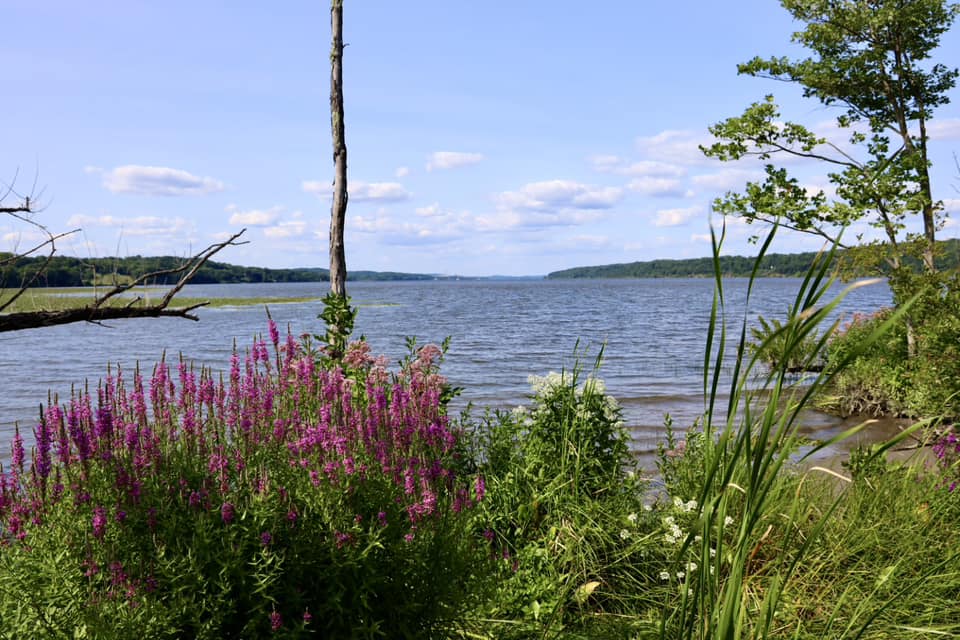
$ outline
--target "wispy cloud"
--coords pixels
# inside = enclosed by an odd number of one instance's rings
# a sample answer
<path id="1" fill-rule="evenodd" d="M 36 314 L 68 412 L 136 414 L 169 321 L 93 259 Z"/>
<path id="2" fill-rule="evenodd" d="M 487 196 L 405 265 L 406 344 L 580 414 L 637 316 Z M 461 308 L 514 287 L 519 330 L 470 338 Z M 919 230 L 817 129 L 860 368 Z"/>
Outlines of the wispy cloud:
<path id="1" fill-rule="evenodd" d="M 430 153 L 426 166 L 427 171 L 452 169 L 475 164 L 481 162 L 484 158 L 483 154 L 467 152 L 441 151 Z"/>
<path id="2" fill-rule="evenodd" d="M 742 189 L 748 181 L 756 181 L 764 179 L 764 172 L 757 170 L 734 168 L 727 168 L 713 173 L 697 175 L 690 179 L 694 186 L 714 192 L 718 191 L 737 190 Z"/>
<path id="3" fill-rule="evenodd" d="M 946 118 L 938 120 L 934 119 L 927 124 L 927 133 L 931 140 L 953 140 L 960 139 L 960 118 Z"/>
<path id="4" fill-rule="evenodd" d="M 265 210 L 255 209 L 242 211 L 232 204 L 226 207 L 226 211 L 232 214 L 229 220 L 230 225 L 247 226 L 268 226 L 274 223 L 281 215 L 283 208 L 279 206 L 275 206 Z"/>
<path id="5" fill-rule="evenodd" d="M 103 186 L 113 193 L 118 193 L 157 196 L 176 196 L 203 195 L 224 190 L 225 185 L 218 180 L 208 177 L 199 177 L 183 170 L 165 167 L 133 165 L 124 165 L 103 173 Z M 96 167 L 89 167 L 88 172 L 97 173 Z"/>
<path id="6" fill-rule="evenodd" d="M 670 227 L 682 225 L 690 221 L 694 217 L 703 213 L 702 207 L 696 206 L 695 207 L 666 209 L 658 210 L 653 224 L 658 227 Z"/>
<path id="7" fill-rule="evenodd" d="M 679 197 L 685 195 L 686 192 L 681 181 L 675 178 L 653 177 L 637 177 L 628 183 L 627 188 L 633 191 L 644 195 L 656 197 Z"/>
<path id="8" fill-rule="evenodd" d="M 357 201 L 401 202 L 410 198 L 411 194 L 405 190 L 402 184 L 395 182 L 375 182 L 371 183 L 356 180 L 348 182 L 348 192 L 350 200 Z M 302 182 L 303 191 L 322 197 L 330 198 L 332 193 L 332 186 L 328 183 L 312 180 Z"/>
<path id="9" fill-rule="evenodd" d="M 283 221 L 276 225 L 264 228 L 263 233 L 267 238 L 276 239 L 298 238 L 303 236 L 307 230 L 307 223 L 302 220 L 293 220 L 289 221 Z"/>
<path id="10" fill-rule="evenodd" d="M 658 177 L 679 178 L 685 176 L 687 172 L 686 168 L 676 164 L 654 160 L 645 160 L 632 162 L 614 155 L 601 155 L 591 157 L 589 160 L 594 169 L 600 172 L 629 176 L 644 177 Z"/>
<path id="11" fill-rule="evenodd" d="M 567 180 L 552 180 L 526 184 L 517 191 L 502 192 L 493 196 L 498 208 L 510 210 L 545 211 L 564 209 L 609 209 L 622 199 L 623 191 L 620 187 L 598 187 Z"/>
<path id="12" fill-rule="evenodd" d="M 710 164 L 718 162 L 704 156 L 698 145 L 706 146 L 713 143 L 714 139 L 708 132 L 697 132 L 689 130 L 666 130 L 652 136 L 643 136 L 636 138 L 635 145 L 638 151 L 646 157 L 656 159 L 655 162 L 683 165 L 695 165 Z"/>
<path id="13" fill-rule="evenodd" d="M 67 222 L 70 227 L 112 227 L 122 231 L 125 236 L 150 236 L 179 235 L 193 230 L 193 223 L 181 217 L 136 216 L 127 218 L 110 215 L 95 216 L 83 215 L 72 215 Z"/>

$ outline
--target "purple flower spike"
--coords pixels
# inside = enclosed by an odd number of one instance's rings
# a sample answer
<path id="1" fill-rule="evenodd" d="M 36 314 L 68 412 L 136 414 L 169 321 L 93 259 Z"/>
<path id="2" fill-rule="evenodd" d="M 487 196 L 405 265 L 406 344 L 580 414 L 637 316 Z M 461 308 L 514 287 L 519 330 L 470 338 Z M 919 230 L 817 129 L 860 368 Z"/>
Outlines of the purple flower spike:
<path id="1" fill-rule="evenodd" d="M 23 472 L 25 455 L 24 451 L 23 442 L 18 426 L 15 426 L 15 433 L 12 445 L 12 458 L 11 458 L 14 469 L 21 473 Z"/>
<path id="2" fill-rule="evenodd" d="M 105 536 L 107 521 L 106 511 L 104 507 L 100 506 L 96 506 L 93 511 L 92 525 L 94 537 L 99 540 Z"/>
<path id="3" fill-rule="evenodd" d="M 272 534 L 267 531 L 261 532 L 260 538 L 261 544 L 265 547 L 269 546 L 273 540 Z"/>
<path id="4" fill-rule="evenodd" d="M 282 617 L 280 613 L 274 610 L 270 615 L 271 632 L 277 632 L 282 628 L 283 624 Z"/>
<path id="5" fill-rule="evenodd" d="M 233 521 L 235 514 L 235 508 L 233 504 L 229 502 L 224 502 L 221 508 L 221 517 L 224 524 L 229 524 Z"/>

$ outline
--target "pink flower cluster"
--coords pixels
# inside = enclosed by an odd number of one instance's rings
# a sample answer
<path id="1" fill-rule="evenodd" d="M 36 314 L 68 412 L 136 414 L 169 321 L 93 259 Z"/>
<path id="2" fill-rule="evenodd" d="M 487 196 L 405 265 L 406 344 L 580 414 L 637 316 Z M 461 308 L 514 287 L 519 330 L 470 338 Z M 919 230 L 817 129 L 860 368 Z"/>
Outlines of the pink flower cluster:
<path id="1" fill-rule="evenodd" d="M 235 352 L 224 376 L 180 362 L 174 367 L 161 359 L 147 380 L 138 368 L 131 373 L 116 367 L 94 393 L 78 392 L 65 406 L 49 406 L 34 429 L 35 446 L 28 462 L 19 430 L 13 438 L 10 472 L 0 471 L 0 545 L 27 544 L 31 527 L 41 527 L 46 514 L 62 505 L 83 518 L 94 546 L 136 530 L 156 531 L 164 523 L 167 509 L 212 519 L 226 530 L 237 526 L 244 500 L 273 499 L 289 530 L 300 527 L 302 506 L 283 483 L 318 491 L 351 492 L 368 480 L 394 487 L 390 504 L 372 505 L 366 519 L 381 529 L 392 525 L 410 537 L 421 523 L 447 509 L 459 512 L 483 499 L 485 487 L 481 478 L 471 485 L 455 476 L 458 433 L 450 424 L 442 399 L 447 380 L 437 372 L 441 350 L 433 344 L 421 347 L 401 371 L 391 375 L 383 357 L 373 357 L 365 341 L 350 343 L 340 366 L 320 367 L 308 348 L 288 334 L 283 342 L 272 320 L 268 332 L 274 355 L 263 340 L 256 340 L 244 359 Z M 262 547 L 276 547 L 282 530 L 256 531 Z M 333 530 L 330 539 L 338 548 L 353 543 L 353 535 Z M 362 515 L 349 513 L 349 520 L 360 524 Z M 404 515 L 398 521 L 387 512 Z"/>

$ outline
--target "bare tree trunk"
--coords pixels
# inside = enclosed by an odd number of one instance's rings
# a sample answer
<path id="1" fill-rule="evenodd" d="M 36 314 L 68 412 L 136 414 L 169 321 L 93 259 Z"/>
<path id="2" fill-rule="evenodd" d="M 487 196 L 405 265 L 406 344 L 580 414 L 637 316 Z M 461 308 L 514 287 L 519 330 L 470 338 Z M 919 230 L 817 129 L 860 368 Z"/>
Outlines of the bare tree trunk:
<path id="1" fill-rule="evenodd" d="M 344 47 L 342 37 L 342 16 L 343 0 L 332 0 L 331 9 L 332 42 L 331 57 L 331 82 L 330 97 L 333 155 L 335 169 L 329 240 L 330 276 L 331 293 L 340 296 L 346 296 L 346 267 L 344 245 L 344 226 L 348 198 L 347 189 L 347 150 L 345 142 L 342 79 L 342 56 Z"/>

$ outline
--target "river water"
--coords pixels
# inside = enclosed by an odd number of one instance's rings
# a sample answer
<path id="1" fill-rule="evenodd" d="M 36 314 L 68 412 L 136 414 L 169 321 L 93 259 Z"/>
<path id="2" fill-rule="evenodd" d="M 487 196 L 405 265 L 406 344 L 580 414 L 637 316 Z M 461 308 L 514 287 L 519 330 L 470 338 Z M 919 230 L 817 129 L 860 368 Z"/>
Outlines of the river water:
<path id="1" fill-rule="evenodd" d="M 529 388 L 528 375 L 573 368 L 578 343 L 584 367 L 589 371 L 601 346 L 605 347 L 601 377 L 623 407 L 636 451 L 647 460 L 662 436 L 664 415 L 669 413 L 679 428 L 691 424 L 703 410 L 703 356 L 714 285 L 710 279 L 652 279 L 638 280 L 367 282 L 348 283 L 348 291 L 359 310 L 356 332 L 365 334 L 375 353 L 387 354 L 394 362 L 404 354 L 404 337 L 417 336 L 419 344 L 453 338 L 443 370 L 452 383 L 465 388 L 455 407 L 510 408 L 525 401 Z M 72 385 L 95 384 L 111 361 L 131 370 L 138 361 L 147 371 L 165 350 L 169 358 L 178 354 L 215 369 L 226 369 L 234 343 L 244 349 L 257 333 L 266 333 L 266 313 L 261 305 L 199 309 L 200 322 L 168 318 L 111 322 L 109 328 L 85 323 L 0 335 L 0 459 L 7 459 L 14 422 L 28 433 L 49 391 L 68 397 Z M 800 280 L 778 278 L 757 280 L 748 310 L 743 309 L 747 280 L 725 280 L 725 297 L 733 342 L 743 319 L 782 317 L 797 293 Z M 311 296 L 326 293 L 323 284 L 190 285 L 183 295 L 205 297 Z M 273 305 L 269 311 L 281 327 L 289 326 L 294 333 L 322 333 L 319 302 Z M 884 283 L 854 289 L 841 304 L 842 313 L 871 312 L 890 303 L 890 292 Z M 853 423 L 812 411 L 806 418 L 806 428 L 813 437 L 826 437 Z M 888 430 L 896 425 L 884 424 L 874 429 Z"/>

